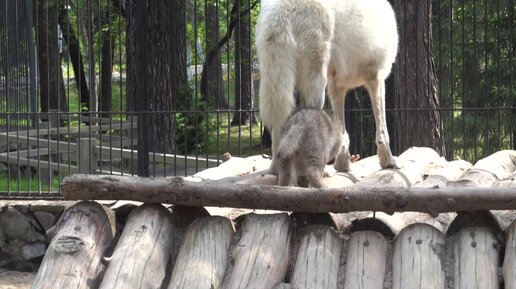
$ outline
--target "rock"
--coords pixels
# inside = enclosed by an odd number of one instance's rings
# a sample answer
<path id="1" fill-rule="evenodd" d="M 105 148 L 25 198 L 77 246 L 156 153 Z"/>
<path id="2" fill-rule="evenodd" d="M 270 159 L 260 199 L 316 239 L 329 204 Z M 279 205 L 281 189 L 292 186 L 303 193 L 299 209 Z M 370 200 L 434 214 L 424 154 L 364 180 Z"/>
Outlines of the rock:
<path id="1" fill-rule="evenodd" d="M 36 212 L 34 212 L 34 214 L 39 223 L 45 231 L 46 231 L 51 228 L 54 224 L 56 219 L 56 217 L 51 213 L 40 211 Z"/>
<path id="2" fill-rule="evenodd" d="M 3 231 L 6 241 L 13 240 L 17 239 L 26 242 L 24 243 L 37 242 L 46 242 L 46 237 L 40 231 L 35 220 L 13 208 L 7 207 L 9 208 L 4 207 L 0 213 L 0 228 L 3 228 Z"/>
<path id="3" fill-rule="evenodd" d="M 5 239 L 6 239 L 1 226 L 0 227 L 0 248 L 4 247 L 5 245 Z"/>
<path id="4" fill-rule="evenodd" d="M 21 255 L 23 259 L 28 261 L 29 260 L 43 256 L 44 256 L 47 247 L 46 244 L 39 242 L 35 242 L 37 243 L 31 243 L 26 245 L 21 248 Z"/>

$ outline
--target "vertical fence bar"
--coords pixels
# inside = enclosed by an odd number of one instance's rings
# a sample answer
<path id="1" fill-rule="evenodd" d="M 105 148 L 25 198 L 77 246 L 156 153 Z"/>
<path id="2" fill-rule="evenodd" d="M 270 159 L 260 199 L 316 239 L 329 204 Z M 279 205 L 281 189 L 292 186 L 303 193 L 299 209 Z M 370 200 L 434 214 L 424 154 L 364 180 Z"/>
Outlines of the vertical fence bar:
<path id="1" fill-rule="evenodd" d="M 138 158 L 138 175 L 144 177 L 149 177 L 149 145 L 148 122 L 146 113 L 148 106 L 148 101 L 144 101 L 144 96 L 148 91 L 147 87 L 148 85 L 147 76 L 148 78 L 147 67 L 148 65 L 147 56 L 144 50 L 146 43 L 144 35 L 147 32 L 143 29 L 146 27 L 146 7 L 142 7 L 141 9 L 137 9 L 135 21 L 139 21 L 139 25 L 135 22 L 136 30 L 136 43 L 140 46 L 137 50 L 137 57 L 140 61 L 139 67 L 137 67 L 142 74 L 142 78 L 141 85 L 137 86 L 135 96 L 136 94 L 136 103 L 138 107 L 138 122 L 137 126 L 138 152 L 137 156 Z"/>

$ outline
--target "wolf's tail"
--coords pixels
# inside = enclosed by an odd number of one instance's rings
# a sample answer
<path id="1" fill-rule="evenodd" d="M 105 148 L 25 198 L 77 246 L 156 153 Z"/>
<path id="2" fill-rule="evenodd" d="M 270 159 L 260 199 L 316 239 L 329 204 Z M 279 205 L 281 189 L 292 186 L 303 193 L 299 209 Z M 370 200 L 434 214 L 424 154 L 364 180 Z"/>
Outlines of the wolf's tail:
<path id="1" fill-rule="evenodd" d="M 295 107 L 294 89 L 296 74 L 296 42 L 292 33 L 292 29 L 288 14 L 277 7 L 264 6 L 260 14 L 257 25 L 256 36 L 256 42 L 257 52 L 260 68 L 259 104 L 260 110 L 260 117 L 265 126 L 271 129 L 280 129 Z"/>

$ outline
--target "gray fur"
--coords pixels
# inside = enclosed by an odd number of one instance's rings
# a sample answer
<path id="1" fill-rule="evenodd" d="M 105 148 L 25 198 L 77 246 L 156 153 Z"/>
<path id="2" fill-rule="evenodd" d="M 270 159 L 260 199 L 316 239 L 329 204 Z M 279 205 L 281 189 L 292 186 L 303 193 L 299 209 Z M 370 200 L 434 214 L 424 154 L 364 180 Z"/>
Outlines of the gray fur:
<path id="1" fill-rule="evenodd" d="M 275 155 L 276 159 L 276 170 L 278 173 L 278 185 L 287 186 L 291 184 L 291 174 L 293 169 L 295 170 L 298 186 L 306 187 L 310 186 L 319 188 L 325 186 L 322 181 L 325 166 L 328 162 L 336 157 L 342 146 L 344 138 L 342 124 L 340 121 L 333 121 L 324 111 L 317 109 L 303 109 L 297 111 L 288 118 L 281 131 L 281 136 L 277 151 Z"/>

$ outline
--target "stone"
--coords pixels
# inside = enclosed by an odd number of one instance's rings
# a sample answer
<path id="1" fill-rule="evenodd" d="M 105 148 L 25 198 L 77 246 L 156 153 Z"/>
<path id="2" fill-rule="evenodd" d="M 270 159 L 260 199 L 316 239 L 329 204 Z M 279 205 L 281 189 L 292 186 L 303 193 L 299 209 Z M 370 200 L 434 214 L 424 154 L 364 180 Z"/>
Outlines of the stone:
<path id="1" fill-rule="evenodd" d="M 7 242 L 18 239 L 26 243 L 35 242 L 46 242 L 46 237 L 40 231 L 35 220 L 13 208 L 9 207 L 4 207 L 0 213 L 0 226 L 3 230 L 4 235 Z"/>
<path id="2" fill-rule="evenodd" d="M 46 231 L 52 227 L 55 224 L 56 218 L 52 213 L 40 211 L 36 211 L 38 212 L 34 212 L 34 214 L 37 220 L 44 230 Z"/>
<path id="3" fill-rule="evenodd" d="M 5 239 L 6 239 L 4 234 L 3 231 L 2 227 L 0 225 L 0 248 L 4 247 L 5 245 Z"/>
<path id="4" fill-rule="evenodd" d="M 29 260 L 43 256 L 45 254 L 47 247 L 45 243 L 37 242 L 35 243 L 30 243 L 26 245 L 21 248 L 21 255 L 23 259 L 28 261 Z"/>

